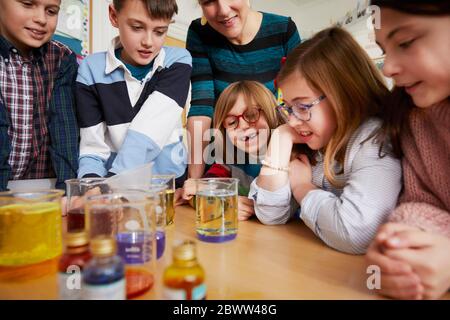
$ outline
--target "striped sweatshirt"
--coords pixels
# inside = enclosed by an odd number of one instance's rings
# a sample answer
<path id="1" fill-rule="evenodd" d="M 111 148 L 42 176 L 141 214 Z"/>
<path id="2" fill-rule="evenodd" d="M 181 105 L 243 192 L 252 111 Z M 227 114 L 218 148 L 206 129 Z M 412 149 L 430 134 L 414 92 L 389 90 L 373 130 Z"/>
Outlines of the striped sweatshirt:
<path id="1" fill-rule="evenodd" d="M 192 95 L 191 106 L 188 116 L 206 116 L 213 117 L 215 103 L 222 91 L 231 83 L 242 80 L 252 80 L 261 82 L 275 94 L 273 82 L 281 67 L 281 59 L 300 43 L 300 37 L 296 25 L 290 18 L 268 13 L 263 13 L 263 18 L 259 31 L 251 42 L 245 45 L 234 45 L 225 37 L 213 29 L 209 24 L 202 26 L 199 19 L 193 21 L 189 27 L 186 46 L 193 58 L 193 69 L 191 78 L 192 86 Z"/>
<path id="2" fill-rule="evenodd" d="M 373 239 L 379 226 L 386 221 L 389 214 L 395 208 L 400 191 L 402 174 L 400 161 L 389 154 L 381 158 L 379 156 L 379 145 L 374 137 L 367 139 L 382 123 L 376 119 L 370 119 L 363 124 L 352 136 L 347 146 L 342 174 L 336 178 L 345 183 L 344 188 L 335 188 L 328 181 L 324 175 L 323 164 L 323 156 L 318 156 L 316 165 L 312 167 L 312 182 L 318 189 L 310 191 L 303 199 L 300 205 L 300 217 L 311 230 L 328 245 L 340 251 L 353 254 L 364 254 Z M 293 216 L 298 206 L 296 202 L 292 205 L 292 192 L 288 184 L 273 192 L 258 187 L 256 178 L 251 185 L 249 198 L 255 200 L 255 214 L 263 224 L 284 224 Z"/>
<path id="3" fill-rule="evenodd" d="M 182 127 L 181 116 L 188 95 L 192 65 L 192 58 L 186 49 L 163 47 L 154 61 L 152 69 L 142 81 L 135 79 L 127 68 L 114 54 L 114 50 L 121 46 L 119 39 L 115 38 L 107 52 L 93 54 L 84 59 L 80 65 L 77 80 L 77 112 L 80 128 L 80 153 L 78 177 L 89 175 L 106 176 L 108 172 L 116 174 L 149 162 L 154 162 L 153 174 L 174 174 L 178 177 L 184 174 L 187 164 L 187 156 L 185 147 L 182 142 Z"/>

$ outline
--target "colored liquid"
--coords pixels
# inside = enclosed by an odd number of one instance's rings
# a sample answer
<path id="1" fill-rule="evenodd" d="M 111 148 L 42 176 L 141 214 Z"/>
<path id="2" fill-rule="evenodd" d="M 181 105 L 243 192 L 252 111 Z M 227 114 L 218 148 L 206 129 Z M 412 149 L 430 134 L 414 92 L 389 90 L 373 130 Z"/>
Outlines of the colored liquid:
<path id="1" fill-rule="evenodd" d="M 126 233 L 120 233 L 117 235 L 118 253 L 124 260 L 125 264 L 141 264 L 150 261 L 151 257 L 151 242 L 149 236 L 146 237 L 144 232 L 128 232 Z M 166 239 L 164 231 L 156 231 L 156 245 L 157 259 L 163 256 L 165 249 L 165 245 Z"/>
<path id="2" fill-rule="evenodd" d="M 89 229 L 90 239 L 99 236 L 112 236 L 116 233 L 117 227 L 117 223 L 116 218 L 117 212 L 110 211 L 105 209 L 96 209 L 89 211 L 88 221 L 89 225 Z"/>
<path id="3" fill-rule="evenodd" d="M 174 209 L 174 191 L 172 190 L 166 190 L 166 224 L 169 225 L 173 223 L 174 221 L 175 210 Z"/>
<path id="4" fill-rule="evenodd" d="M 88 262 L 85 266 L 83 274 L 83 282 L 90 285 L 104 285 L 117 282 L 124 278 L 125 270 L 123 262 L 121 258 L 117 256 L 104 257 L 106 258 L 99 257 L 95 257 Z"/>
<path id="5" fill-rule="evenodd" d="M 156 233 L 157 251 L 157 259 L 158 259 L 163 256 L 165 249 L 165 244 L 166 240 L 165 233 L 164 231 L 157 231 Z"/>
<path id="6" fill-rule="evenodd" d="M 237 196 L 233 191 L 217 189 L 215 190 L 207 190 L 198 192 L 196 196 L 196 229 L 198 238 L 203 241 L 210 242 L 222 242 L 231 240 L 235 238 L 237 234 L 238 215 Z"/>
<path id="7" fill-rule="evenodd" d="M 59 203 L 52 203 L 47 203 L 19 204 L 7 205 L 0 208 L 0 265 L 7 266 L 15 266 L 31 264 L 40 262 L 54 258 L 62 253 L 62 230 L 61 208 Z"/>
<path id="8" fill-rule="evenodd" d="M 71 209 L 67 214 L 67 230 L 68 232 L 72 232 L 78 230 L 84 230 L 85 226 L 85 213 L 84 208 L 77 208 L 75 209 Z"/>
<path id="9" fill-rule="evenodd" d="M 151 260 L 152 252 L 151 253 L 152 247 L 151 239 L 149 234 L 144 232 L 139 231 L 137 232 L 126 232 L 117 234 L 116 239 L 117 239 L 118 255 L 121 256 L 126 265 L 130 265 L 143 264 Z"/>
<path id="10" fill-rule="evenodd" d="M 191 267 L 181 267 L 174 265 L 170 266 L 166 269 L 164 273 L 163 278 L 164 287 L 174 291 L 183 292 L 176 299 L 195 300 L 199 299 L 197 294 L 193 291 L 204 283 L 204 271 L 198 264 Z M 172 297 L 166 296 L 165 299 L 173 299 Z M 203 294 L 200 299 L 204 299 L 206 298 Z"/>
<path id="11" fill-rule="evenodd" d="M 126 270 L 126 284 L 127 298 L 130 299 L 138 296 L 146 292 L 151 289 L 154 283 L 154 276 L 149 272 L 145 270 L 135 268 L 131 268 Z"/>
<path id="12" fill-rule="evenodd" d="M 81 272 L 85 266 L 91 258 L 88 246 L 85 246 L 68 248 L 64 254 L 60 258 L 58 266 L 59 274 L 59 296 L 61 300 L 77 300 L 82 299 L 82 291 L 75 289 L 71 286 L 71 282 L 70 277 L 73 277 L 74 271 L 74 266 L 78 267 Z"/>
<path id="13" fill-rule="evenodd" d="M 153 286 L 154 280 L 154 276 L 150 271 L 145 269 L 145 264 L 151 260 L 151 253 L 152 247 L 150 234 L 139 231 L 137 232 L 126 232 L 117 234 L 118 255 L 121 256 L 126 265 L 126 274 L 127 298 L 135 297 L 148 291 Z M 162 239 L 165 246 L 165 237 L 163 233 Z"/>
<path id="14" fill-rule="evenodd" d="M 110 256 L 102 257 L 95 257 L 86 265 L 82 276 L 83 280 L 83 288 L 82 297 L 86 300 L 124 300 L 126 297 L 125 270 L 123 262 L 121 258 L 117 256 Z"/>

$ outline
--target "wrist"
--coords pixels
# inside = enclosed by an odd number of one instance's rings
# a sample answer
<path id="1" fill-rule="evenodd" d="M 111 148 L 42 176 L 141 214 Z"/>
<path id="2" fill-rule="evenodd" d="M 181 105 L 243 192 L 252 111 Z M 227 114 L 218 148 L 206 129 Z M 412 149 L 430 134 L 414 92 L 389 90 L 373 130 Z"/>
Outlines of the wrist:
<path id="1" fill-rule="evenodd" d="M 307 183 L 303 183 L 293 186 L 292 187 L 292 192 L 294 196 L 298 203 L 300 203 L 309 192 L 318 188 L 310 182 Z"/>
<path id="2" fill-rule="evenodd" d="M 265 160 L 279 167 L 285 167 L 289 166 L 291 151 L 292 151 L 293 143 L 289 136 L 283 134 L 282 132 L 275 130 L 271 137 L 269 146 L 266 155 Z"/>

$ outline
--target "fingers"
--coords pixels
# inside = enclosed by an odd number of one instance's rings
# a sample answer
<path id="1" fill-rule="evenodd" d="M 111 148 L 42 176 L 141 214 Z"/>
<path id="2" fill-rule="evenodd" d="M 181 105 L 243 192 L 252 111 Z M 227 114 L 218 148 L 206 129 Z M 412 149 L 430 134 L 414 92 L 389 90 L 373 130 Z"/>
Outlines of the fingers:
<path id="1" fill-rule="evenodd" d="M 396 223 L 387 223 L 380 227 L 378 231 L 376 238 L 375 236 L 375 241 L 379 243 L 383 243 L 385 241 L 393 235 L 398 232 L 406 231 L 411 230 L 419 230 L 418 228 L 409 226 L 404 224 Z"/>
<path id="2" fill-rule="evenodd" d="M 186 201 L 190 201 L 193 197 L 195 195 L 191 194 L 187 194 L 185 191 L 182 196 L 182 199 Z"/>
<path id="3" fill-rule="evenodd" d="M 422 299 L 424 293 L 424 289 L 420 282 L 420 278 L 415 274 L 405 275 L 395 275 L 381 274 L 381 289 L 378 291 L 382 294 L 389 297 L 397 299 Z"/>
<path id="4" fill-rule="evenodd" d="M 245 221 L 252 217 L 255 213 L 253 212 L 248 212 L 239 210 L 238 215 L 238 220 L 241 221 Z"/>
<path id="5" fill-rule="evenodd" d="M 69 211 L 75 209 L 79 209 L 84 207 L 85 203 L 85 198 L 82 196 L 74 196 L 70 197 L 70 200 L 68 204 L 66 199 L 66 209 L 67 207 Z"/>
<path id="6" fill-rule="evenodd" d="M 303 163 L 309 167 L 310 167 L 310 162 L 308 158 L 305 154 L 299 154 L 298 157 L 299 160 Z"/>
<path id="7" fill-rule="evenodd" d="M 386 249 L 384 253 L 385 253 L 386 257 L 391 258 L 389 259 L 401 260 L 415 267 L 415 269 L 419 268 L 420 270 L 419 266 L 426 264 L 427 261 L 426 261 L 421 253 L 421 250 L 413 249 Z"/>
<path id="8" fill-rule="evenodd" d="M 67 214 L 67 197 L 65 196 L 61 198 L 61 210 L 62 216 L 66 216 Z"/>
<path id="9" fill-rule="evenodd" d="M 183 199 L 183 188 L 179 188 L 175 190 L 174 200 L 174 204 L 175 206 L 179 206 L 187 203 L 187 201 Z"/>
<path id="10" fill-rule="evenodd" d="M 381 289 L 378 290 L 380 294 L 393 298 L 400 299 L 422 299 L 424 290 L 419 276 L 415 273 L 413 271 L 412 267 L 406 262 L 392 259 L 380 251 L 378 244 L 374 241 L 369 248 L 366 255 L 366 262 L 370 265 L 377 265 L 381 270 Z"/>
<path id="11" fill-rule="evenodd" d="M 245 197 L 239 196 L 238 201 L 238 220 L 243 221 L 248 219 L 255 214 L 254 209 L 254 201 Z"/>
<path id="12" fill-rule="evenodd" d="M 430 246 L 434 243 L 436 237 L 432 234 L 416 229 L 418 230 L 407 230 L 398 232 L 384 241 L 384 245 L 388 248 L 396 249 L 413 248 L 422 248 Z"/>
<path id="13" fill-rule="evenodd" d="M 99 195 L 101 194 L 101 190 L 100 187 L 95 187 L 93 188 L 88 190 L 84 195 L 86 197 L 95 195 Z"/>
<path id="14" fill-rule="evenodd" d="M 184 185 L 182 189 L 183 191 L 182 198 L 186 201 L 188 201 L 192 199 L 196 192 L 196 188 L 195 181 L 191 179 L 189 179 L 184 182 Z"/>
<path id="15" fill-rule="evenodd" d="M 369 248 L 365 257 L 366 261 L 369 265 L 375 265 L 380 267 L 382 273 L 394 275 L 409 274 L 414 272 L 410 264 L 406 262 L 393 259 L 387 256 L 380 251 L 376 242 L 373 242 Z"/>
<path id="16" fill-rule="evenodd" d="M 248 198 L 244 196 L 238 196 L 238 204 L 244 204 L 248 206 L 252 206 L 252 207 L 254 206 L 254 202 L 253 200 Z"/>

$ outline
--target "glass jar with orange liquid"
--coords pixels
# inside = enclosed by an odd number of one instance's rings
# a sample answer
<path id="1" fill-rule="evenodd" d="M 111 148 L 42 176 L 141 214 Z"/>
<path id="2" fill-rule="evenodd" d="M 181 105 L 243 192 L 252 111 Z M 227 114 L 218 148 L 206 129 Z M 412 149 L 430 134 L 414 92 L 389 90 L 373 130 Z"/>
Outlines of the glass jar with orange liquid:
<path id="1" fill-rule="evenodd" d="M 38 263 L 47 260 L 55 258 L 62 254 L 62 229 L 61 206 L 61 198 L 64 192 L 59 190 L 46 190 L 44 191 L 16 192 L 6 192 L 0 193 L 0 266 L 20 266 Z"/>
<path id="2" fill-rule="evenodd" d="M 173 248 L 173 264 L 166 269 L 163 276 L 164 290 L 164 298 L 168 300 L 202 300 L 206 299 L 206 290 L 204 269 L 200 265 L 197 260 L 195 242 L 191 241 L 185 241 Z"/>

